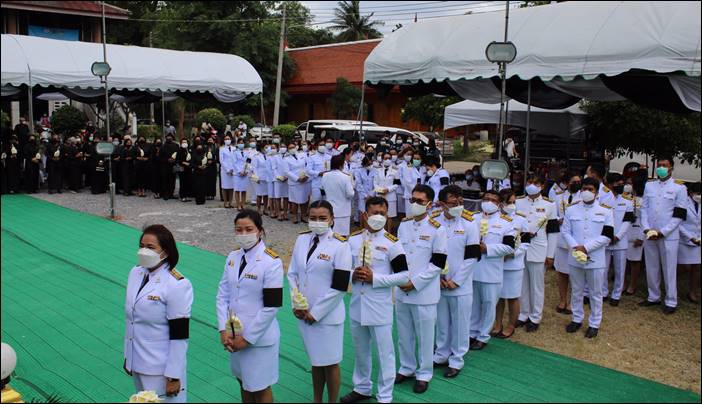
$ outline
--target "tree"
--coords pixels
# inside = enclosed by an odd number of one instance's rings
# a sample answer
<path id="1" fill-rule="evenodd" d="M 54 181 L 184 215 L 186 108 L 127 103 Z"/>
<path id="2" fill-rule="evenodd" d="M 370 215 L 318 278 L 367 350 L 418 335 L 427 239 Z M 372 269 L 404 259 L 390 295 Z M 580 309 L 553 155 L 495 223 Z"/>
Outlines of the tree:
<path id="1" fill-rule="evenodd" d="M 223 113 L 219 110 L 215 108 L 207 108 L 209 109 L 204 109 L 198 112 L 195 117 L 195 124 L 199 129 L 203 122 L 208 123 L 219 133 L 223 133 L 226 126 L 226 119 Z"/>
<path id="2" fill-rule="evenodd" d="M 436 96 L 432 94 L 424 96 L 409 98 L 406 103 L 401 113 L 401 118 L 404 123 L 412 119 L 419 122 L 424 125 L 429 126 L 431 131 L 443 125 L 444 115 L 444 111 L 447 106 L 460 101 L 460 98 L 452 96 Z"/>
<path id="3" fill-rule="evenodd" d="M 336 87 L 335 91 L 328 100 L 337 119 L 356 119 L 361 99 L 362 94 L 360 89 L 350 84 L 348 80 L 342 77 L 338 77 L 336 81 Z"/>
<path id="4" fill-rule="evenodd" d="M 333 24 L 330 28 L 337 31 L 341 31 L 337 37 L 339 42 L 357 41 L 363 39 L 370 39 L 379 38 L 383 35 L 374 28 L 384 24 L 378 21 L 369 21 L 374 14 L 373 12 L 365 16 L 361 16 L 360 9 L 360 1 L 343 1 L 338 3 L 338 7 L 334 11 L 335 17 Z"/>
<path id="5" fill-rule="evenodd" d="M 630 101 L 612 102 L 583 102 L 582 108 L 588 113 L 589 128 L 594 140 L 600 145 L 620 156 L 628 152 L 643 153 L 655 156 L 676 155 L 690 163 L 701 164 L 700 113 L 693 113 L 677 114 L 641 106 Z"/>
<path id="6" fill-rule="evenodd" d="M 54 133 L 61 134 L 65 136 L 73 136 L 83 128 L 84 128 L 87 120 L 86 115 L 80 110 L 70 105 L 64 105 L 54 112 L 51 118 L 51 126 L 54 132 Z"/>

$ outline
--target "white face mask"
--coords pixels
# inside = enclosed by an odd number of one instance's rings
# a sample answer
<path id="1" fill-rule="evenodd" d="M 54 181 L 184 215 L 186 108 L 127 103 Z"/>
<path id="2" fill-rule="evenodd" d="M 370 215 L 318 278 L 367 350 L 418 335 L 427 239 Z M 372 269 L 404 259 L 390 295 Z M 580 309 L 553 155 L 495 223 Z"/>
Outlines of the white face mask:
<path id="1" fill-rule="evenodd" d="M 295 147 L 287 149 L 291 152 L 289 153 L 296 153 L 298 149 L 297 147 Z"/>
<path id="2" fill-rule="evenodd" d="M 692 196 L 693 201 L 694 201 L 699 204 L 701 200 L 701 195 L 699 194 L 697 194 Z"/>
<path id="3" fill-rule="evenodd" d="M 382 156 L 378 156 L 377 159 L 378 162 L 382 162 L 383 161 L 383 157 Z"/>
<path id="4" fill-rule="evenodd" d="M 326 143 L 325 145 L 326 149 L 331 150 L 333 146 L 333 143 Z"/>
<path id="5" fill-rule="evenodd" d="M 139 266 L 148 269 L 152 269 L 159 265 L 162 260 L 159 253 L 147 248 L 140 248 L 137 253 Z"/>
<path id="6" fill-rule="evenodd" d="M 226 146 L 230 146 L 231 144 L 231 140 L 227 139 L 224 142 L 224 143 Z"/>
<path id="7" fill-rule="evenodd" d="M 427 171 L 427 176 L 431 176 L 430 177 L 434 175 L 434 171 L 430 169 L 428 170 Z"/>
<path id="8" fill-rule="evenodd" d="M 538 186 L 534 184 L 528 184 L 525 189 L 526 193 L 529 195 L 533 196 L 539 194 L 541 191 L 541 187 Z"/>
<path id="9" fill-rule="evenodd" d="M 181 148 L 185 148 L 184 149 L 188 147 L 188 144 L 186 143 L 182 143 L 181 146 Z"/>
<path id="10" fill-rule="evenodd" d="M 495 203 L 488 201 L 482 201 L 481 204 L 481 208 L 483 212 L 489 215 L 495 213 L 499 209 L 497 205 Z"/>
<path id="11" fill-rule="evenodd" d="M 285 148 L 280 148 L 280 153 L 286 153 L 287 151 L 287 149 Z"/>
<path id="12" fill-rule="evenodd" d="M 397 156 L 396 155 L 392 155 L 391 157 L 391 161 L 394 162 L 397 160 Z"/>
<path id="13" fill-rule="evenodd" d="M 305 152 L 309 151 L 308 150 L 308 145 L 307 147 L 306 145 L 302 147 L 302 151 Z"/>
<path id="14" fill-rule="evenodd" d="M 375 215 L 368 217 L 368 225 L 372 230 L 377 231 L 381 229 L 385 226 L 387 220 L 385 216 L 381 215 Z"/>
<path id="15" fill-rule="evenodd" d="M 391 164 L 392 163 L 391 160 L 385 160 L 384 159 L 383 164 L 385 167 L 389 167 Z"/>
<path id="16" fill-rule="evenodd" d="M 234 237 L 234 241 L 245 250 L 247 250 L 255 246 L 259 239 L 258 233 L 250 233 L 248 234 L 236 234 Z"/>
<path id="17" fill-rule="evenodd" d="M 309 229 L 315 234 L 317 235 L 321 235 L 329 231 L 330 227 L 329 223 L 328 222 L 318 221 L 312 221 L 310 220 L 308 224 Z"/>
<path id="18" fill-rule="evenodd" d="M 421 215 L 425 214 L 427 210 L 427 206 L 417 203 L 412 203 L 411 206 L 411 213 L 413 217 L 421 216 Z"/>
<path id="19" fill-rule="evenodd" d="M 410 155 L 406 155 L 405 154 L 404 159 L 406 162 L 410 162 L 412 160 L 412 156 Z"/>
<path id="20" fill-rule="evenodd" d="M 317 149 L 319 153 L 324 153 L 326 149 L 325 146 L 318 146 L 318 149 Z"/>
<path id="21" fill-rule="evenodd" d="M 505 213 L 509 215 L 513 215 L 516 211 L 516 205 L 514 204 L 507 204 L 509 205 L 505 205 L 503 209 L 504 209 Z"/>
<path id="22" fill-rule="evenodd" d="M 595 199 L 595 195 L 593 192 L 589 191 L 581 191 L 581 197 L 583 201 L 583 202 L 588 203 L 593 202 Z"/>
<path id="23" fill-rule="evenodd" d="M 448 211 L 449 215 L 455 218 L 461 216 L 462 213 L 464 209 L 463 206 L 459 206 L 449 208 Z"/>
<path id="24" fill-rule="evenodd" d="M 624 188 L 623 192 L 629 194 L 633 193 L 633 186 L 629 184 L 626 184 L 624 187 Z"/>

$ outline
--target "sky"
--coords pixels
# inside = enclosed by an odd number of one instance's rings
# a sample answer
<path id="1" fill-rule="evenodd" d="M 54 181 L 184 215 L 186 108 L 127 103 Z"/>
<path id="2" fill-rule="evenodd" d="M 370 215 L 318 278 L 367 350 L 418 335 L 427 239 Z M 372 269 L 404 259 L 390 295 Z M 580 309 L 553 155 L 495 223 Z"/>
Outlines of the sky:
<path id="1" fill-rule="evenodd" d="M 416 14 L 419 21 L 426 19 L 431 19 L 454 15 L 462 15 L 468 12 L 477 13 L 504 10 L 505 2 L 501 1 L 361 1 L 360 4 L 362 16 L 374 13 L 372 20 L 384 22 L 384 25 L 376 28 L 385 35 L 390 34 L 397 24 L 408 24 L 413 22 Z M 309 8 L 314 17 L 315 27 L 321 27 L 330 26 L 329 21 L 334 18 L 334 10 L 338 3 L 334 1 L 300 1 Z"/>

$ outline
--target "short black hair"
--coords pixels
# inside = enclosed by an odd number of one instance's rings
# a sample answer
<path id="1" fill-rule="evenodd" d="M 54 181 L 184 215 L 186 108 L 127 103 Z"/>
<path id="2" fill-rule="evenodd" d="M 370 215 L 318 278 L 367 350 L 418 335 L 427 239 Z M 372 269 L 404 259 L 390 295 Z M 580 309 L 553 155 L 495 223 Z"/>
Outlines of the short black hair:
<path id="1" fill-rule="evenodd" d="M 516 195 L 514 191 L 510 188 L 506 188 L 499 191 L 499 195 L 502 201 L 506 203 L 512 196 Z"/>
<path id="2" fill-rule="evenodd" d="M 432 157 L 427 156 L 424 160 L 424 164 L 427 166 L 432 166 L 441 167 L 441 165 L 439 159 Z"/>
<path id="3" fill-rule="evenodd" d="M 605 168 L 603 164 L 599 163 L 594 163 L 590 164 L 590 171 L 596 173 L 600 179 L 604 178 L 605 176 Z"/>
<path id="4" fill-rule="evenodd" d="M 587 185 L 593 185 L 596 191 L 599 191 L 600 183 L 600 181 L 592 177 L 588 177 L 588 178 L 583 179 L 582 183 L 582 187 L 586 186 Z"/>
<path id="5" fill-rule="evenodd" d="M 612 184 L 621 180 L 624 180 L 624 176 L 618 173 L 609 173 L 606 177 L 606 181 L 608 184 Z"/>
<path id="6" fill-rule="evenodd" d="M 331 218 L 332 217 L 334 216 L 333 207 L 328 201 L 324 200 L 316 200 L 311 203 L 309 207 L 310 210 L 314 208 L 322 208 L 327 209 L 330 214 Z"/>
<path id="7" fill-rule="evenodd" d="M 366 200 L 365 205 L 366 210 L 368 210 L 371 206 L 376 205 L 380 205 L 384 206 L 388 209 L 388 203 L 386 199 L 382 197 L 377 196 L 373 196 Z"/>
<path id="8" fill-rule="evenodd" d="M 237 214 L 234 221 L 235 225 L 238 220 L 247 218 L 252 220 L 252 221 L 259 231 L 264 232 L 263 224 L 261 215 L 257 212 L 253 210 L 249 209 L 244 209 Z"/>
<path id="9" fill-rule="evenodd" d="M 498 199 L 501 203 L 503 200 L 501 195 L 498 191 L 492 190 L 486 190 L 483 194 L 483 196 L 488 194 L 492 194 L 498 197 Z"/>
<path id="10" fill-rule="evenodd" d="M 334 156 L 331 158 L 331 169 L 333 170 L 342 169 L 344 165 L 345 161 L 345 155 L 343 154 L 339 154 Z"/>
<path id="11" fill-rule="evenodd" d="M 413 188 L 412 193 L 417 192 L 425 194 L 425 195 L 430 202 L 434 200 L 435 193 L 433 189 L 429 186 L 424 184 L 420 184 L 418 185 L 417 185 Z"/>
<path id="12" fill-rule="evenodd" d="M 664 160 L 669 162 L 671 167 L 674 167 L 675 163 L 674 164 L 674 159 L 672 155 L 664 154 L 665 155 L 657 156 L 657 162 L 664 161 Z"/>
<path id="13" fill-rule="evenodd" d="M 440 190 L 438 197 L 438 200 L 442 202 L 446 202 L 448 200 L 448 196 L 451 195 L 458 197 L 462 197 L 462 190 L 459 186 L 455 185 L 449 185 Z"/>
<path id="14" fill-rule="evenodd" d="M 545 182 L 544 177 L 538 174 L 530 174 L 527 181 L 535 181 L 543 185 Z"/>
<path id="15" fill-rule="evenodd" d="M 165 259 L 171 268 L 175 268 L 179 260 L 179 254 L 175 240 L 172 233 L 164 226 L 160 224 L 156 224 L 145 227 L 139 241 L 141 245 L 144 235 L 150 234 L 156 237 L 162 249 L 168 255 Z"/>

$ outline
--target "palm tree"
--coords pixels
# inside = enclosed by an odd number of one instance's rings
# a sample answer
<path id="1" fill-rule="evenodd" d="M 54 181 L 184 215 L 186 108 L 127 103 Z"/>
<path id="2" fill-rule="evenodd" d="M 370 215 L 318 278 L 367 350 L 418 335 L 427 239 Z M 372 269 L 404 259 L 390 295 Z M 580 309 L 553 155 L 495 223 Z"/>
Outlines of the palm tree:
<path id="1" fill-rule="evenodd" d="M 335 17 L 333 24 L 330 28 L 333 30 L 341 31 L 336 38 L 341 41 L 354 41 L 364 39 L 369 39 L 378 38 L 382 36 L 380 32 L 374 28 L 384 24 L 378 21 L 370 21 L 373 12 L 366 16 L 361 16 L 360 9 L 360 1 L 341 1 L 335 11 Z"/>

